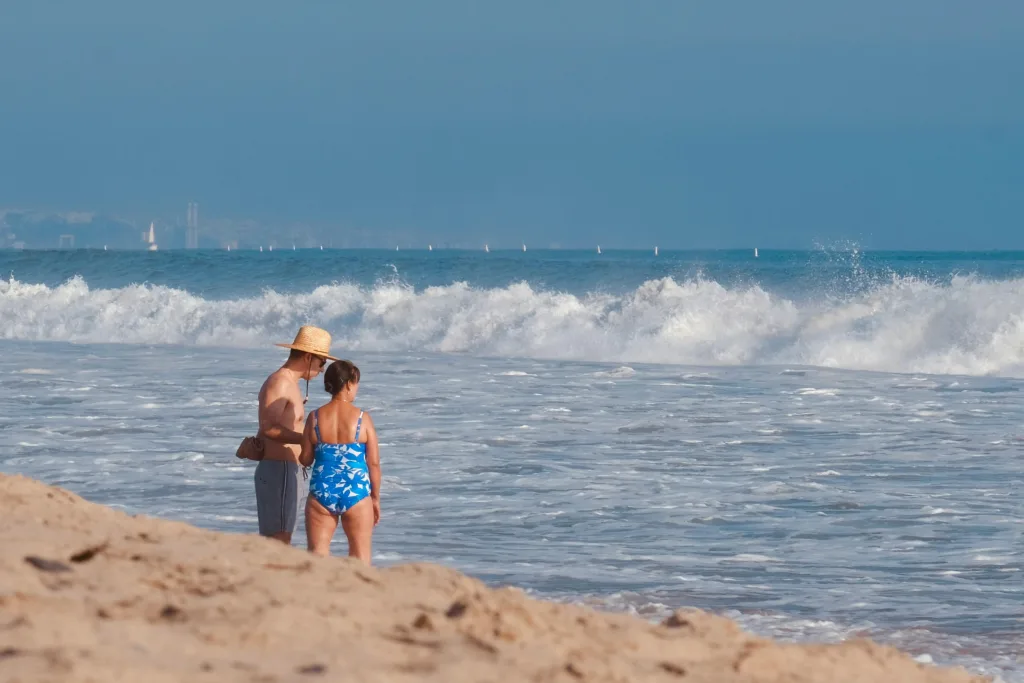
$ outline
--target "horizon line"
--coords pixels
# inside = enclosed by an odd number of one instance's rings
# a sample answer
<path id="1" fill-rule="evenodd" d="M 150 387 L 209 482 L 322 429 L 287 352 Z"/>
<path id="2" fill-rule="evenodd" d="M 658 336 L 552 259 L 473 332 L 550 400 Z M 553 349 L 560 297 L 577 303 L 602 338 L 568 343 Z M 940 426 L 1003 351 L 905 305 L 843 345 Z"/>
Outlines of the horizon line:
<path id="1" fill-rule="evenodd" d="M 338 247 L 326 245 L 303 247 L 296 245 L 292 248 L 275 245 L 261 245 L 241 247 L 227 246 L 190 248 L 184 247 L 171 247 L 164 249 L 150 250 L 144 247 L 110 247 L 104 246 L 64 247 L 0 247 L 0 252 L 48 252 L 103 251 L 157 253 L 176 252 L 249 252 L 264 253 L 302 251 L 379 251 L 398 252 L 407 251 L 431 253 L 435 251 L 494 253 L 499 252 L 529 253 L 534 251 L 549 252 L 582 252 L 600 255 L 610 252 L 652 253 L 658 247 L 659 254 L 687 252 L 754 252 L 780 252 L 867 253 L 932 253 L 937 254 L 960 253 L 1001 253 L 1024 252 L 1024 247 L 964 248 L 893 248 L 841 247 L 665 247 L 656 244 L 649 247 L 606 247 L 597 245 L 593 247 L 530 247 L 524 251 L 521 247 L 504 247 L 426 246 L 422 247 L 390 246 L 350 246 Z M 594 251 L 599 246 L 602 252 Z"/>

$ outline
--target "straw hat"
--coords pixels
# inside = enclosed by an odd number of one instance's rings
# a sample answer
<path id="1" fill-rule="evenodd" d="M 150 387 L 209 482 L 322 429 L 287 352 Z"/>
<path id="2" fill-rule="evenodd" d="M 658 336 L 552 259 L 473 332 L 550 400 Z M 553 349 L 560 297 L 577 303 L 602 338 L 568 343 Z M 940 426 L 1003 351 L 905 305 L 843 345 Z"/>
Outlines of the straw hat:
<path id="1" fill-rule="evenodd" d="M 282 343 L 277 343 L 276 346 L 302 351 L 334 361 L 340 360 L 329 355 L 331 336 L 326 330 L 312 326 L 301 326 L 292 344 Z"/>

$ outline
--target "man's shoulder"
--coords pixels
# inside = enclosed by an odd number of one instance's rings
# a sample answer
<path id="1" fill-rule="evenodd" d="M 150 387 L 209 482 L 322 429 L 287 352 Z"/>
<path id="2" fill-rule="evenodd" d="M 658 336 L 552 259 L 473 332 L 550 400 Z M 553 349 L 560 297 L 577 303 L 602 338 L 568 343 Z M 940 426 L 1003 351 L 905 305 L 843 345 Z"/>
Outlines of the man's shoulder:
<path id="1" fill-rule="evenodd" d="M 281 370 L 277 370 L 266 379 L 261 389 L 260 396 L 268 396 L 272 395 L 277 396 L 285 395 L 289 396 L 298 393 L 298 386 L 287 377 Z"/>

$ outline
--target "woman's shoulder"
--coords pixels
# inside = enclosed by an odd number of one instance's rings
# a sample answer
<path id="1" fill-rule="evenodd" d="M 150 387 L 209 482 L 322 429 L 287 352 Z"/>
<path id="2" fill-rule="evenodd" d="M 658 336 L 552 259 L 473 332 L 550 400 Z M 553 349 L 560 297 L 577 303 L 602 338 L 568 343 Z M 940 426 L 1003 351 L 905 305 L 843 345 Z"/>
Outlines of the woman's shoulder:
<path id="1" fill-rule="evenodd" d="M 338 414 L 330 402 L 328 402 L 310 411 L 306 418 L 307 423 L 321 423 L 325 418 L 329 420 L 337 419 Z"/>

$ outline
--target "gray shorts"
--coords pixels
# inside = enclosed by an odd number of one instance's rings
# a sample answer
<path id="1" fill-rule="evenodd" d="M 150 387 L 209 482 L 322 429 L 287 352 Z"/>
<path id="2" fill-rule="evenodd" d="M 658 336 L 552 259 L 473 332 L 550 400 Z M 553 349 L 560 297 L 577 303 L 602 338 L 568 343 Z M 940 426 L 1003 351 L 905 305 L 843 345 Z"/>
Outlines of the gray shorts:
<path id="1" fill-rule="evenodd" d="M 259 534 L 268 536 L 284 532 L 293 533 L 296 525 L 299 494 L 299 467 L 296 463 L 273 460 L 262 460 L 257 465 L 254 476 L 258 518 Z"/>

